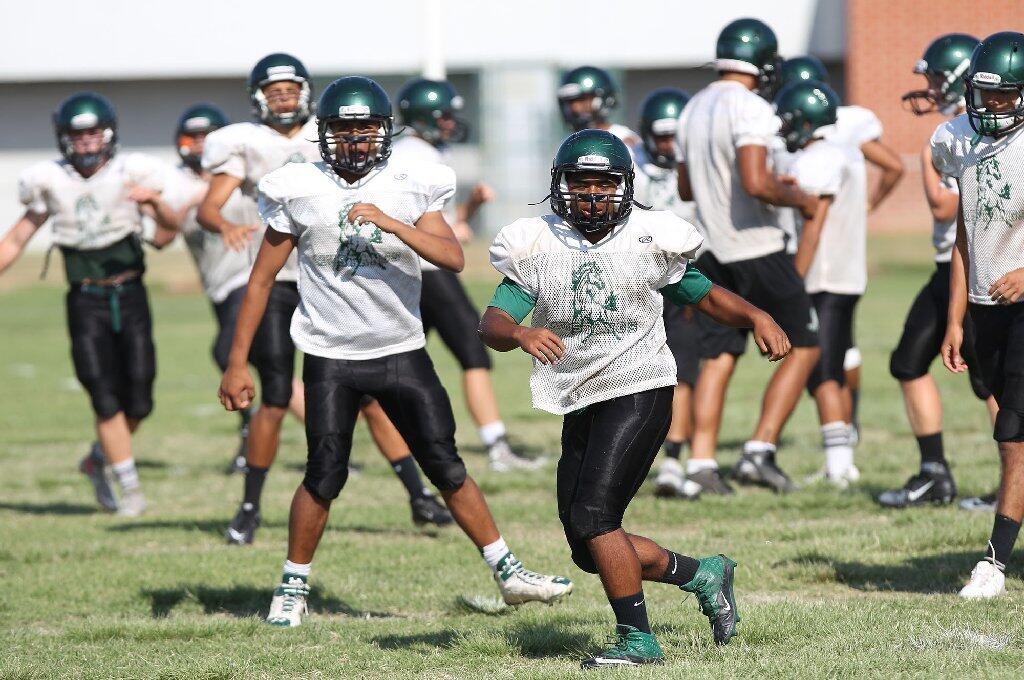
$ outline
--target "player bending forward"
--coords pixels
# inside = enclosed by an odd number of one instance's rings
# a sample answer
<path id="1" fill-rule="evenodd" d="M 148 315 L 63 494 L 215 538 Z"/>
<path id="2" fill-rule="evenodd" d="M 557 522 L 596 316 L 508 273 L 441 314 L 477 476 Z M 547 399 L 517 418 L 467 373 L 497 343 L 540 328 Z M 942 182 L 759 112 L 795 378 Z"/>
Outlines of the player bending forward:
<path id="1" fill-rule="evenodd" d="M 574 562 L 585 571 L 599 574 L 616 618 L 616 643 L 583 663 L 584 668 L 660 663 L 664 655 L 649 626 L 641 581 L 670 583 L 696 595 L 703 613 L 710 619 L 716 644 L 728 644 L 739 619 L 733 594 L 734 561 L 720 554 L 697 560 L 665 549 L 650 539 L 625 532 L 621 524 L 627 506 L 647 476 L 670 424 L 676 368 L 662 321 L 663 297 L 678 305 L 693 305 L 722 323 L 753 328 L 757 344 L 774 362 L 791 350 L 787 336 L 767 314 L 711 282 L 687 264 L 703 241 L 693 226 L 668 211 L 633 211 L 633 165 L 627 146 L 609 132 L 587 129 L 565 139 L 554 158 L 550 191 L 552 215 L 518 220 L 500 231 L 491 248 L 491 263 L 504 276 L 480 324 L 486 344 L 500 352 L 521 348 L 535 358 L 531 384 L 534 406 L 564 417 L 557 480 L 558 509 Z M 532 327 L 519 325 L 532 310 Z"/>
<path id="2" fill-rule="evenodd" d="M 259 210 L 268 229 L 254 266 L 220 393 L 221 402 L 231 410 L 247 407 L 254 394 L 246 359 L 276 275 L 294 248 L 298 250 L 300 303 L 290 330 L 297 346 L 303 351 L 308 456 L 305 475 L 293 498 L 289 524 L 289 544 L 282 582 L 275 592 L 267 622 L 276 626 L 299 626 L 305 613 L 311 562 L 325 526 L 331 504 L 347 481 L 353 429 L 361 400 L 368 395 L 376 398 L 410 446 L 427 477 L 439 490 L 456 521 L 484 555 L 506 603 L 552 602 L 569 594 L 574 584 L 566 578 L 528 572 L 504 543 L 479 488 L 468 475 L 454 443 L 455 422 L 450 402 L 427 354 L 418 305 L 420 297 L 419 256 L 452 272 L 463 269 L 463 250 L 440 212 L 455 192 L 455 177 L 450 168 L 432 163 L 401 167 L 389 162 L 393 122 L 391 102 L 377 83 L 364 77 L 344 77 L 333 82 L 319 99 L 318 136 L 323 163 L 291 163 L 265 176 L 259 184 Z"/>

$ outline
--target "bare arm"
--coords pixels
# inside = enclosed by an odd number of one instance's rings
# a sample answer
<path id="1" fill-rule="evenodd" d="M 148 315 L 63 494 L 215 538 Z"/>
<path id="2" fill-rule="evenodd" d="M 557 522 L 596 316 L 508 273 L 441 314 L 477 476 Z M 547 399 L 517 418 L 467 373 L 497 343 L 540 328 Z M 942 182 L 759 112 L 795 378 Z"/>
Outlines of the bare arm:
<path id="1" fill-rule="evenodd" d="M 23 215 L 0 240 L 0 275 L 4 272 L 21 254 L 29 241 L 49 217 L 49 213 L 35 213 L 27 210 Z"/>
<path id="2" fill-rule="evenodd" d="M 969 266 L 965 227 L 962 207 L 958 210 L 956 243 L 952 253 L 950 272 L 950 287 L 946 334 L 943 340 L 941 349 L 942 359 L 946 368 L 955 373 L 966 372 L 966 363 L 961 354 L 963 338 L 963 322 L 967 307 L 967 273 Z"/>
<path id="3" fill-rule="evenodd" d="M 755 340 L 762 353 L 767 355 L 770 361 L 779 361 L 791 352 L 791 344 L 785 333 L 774 321 L 770 315 L 751 304 L 741 297 L 715 284 L 705 297 L 696 305 L 697 309 L 724 325 L 740 328 L 752 328 Z"/>
<path id="4" fill-rule="evenodd" d="M 455 272 L 461 272 L 465 263 L 462 247 L 440 211 L 425 212 L 413 226 L 406 224 L 387 215 L 376 206 L 369 203 L 358 203 L 349 211 L 348 220 L 354 223 L 358 221 L 374 223 L 383 231 L 394 234 L 423 258 L 434 265 Z"/>
<path id="5" fill-rule="evenodd" d="M 235 190 L 241 186 L 242 180 L 227 174 L 221 173 L 212 176 L 207 193 L 200 203 L 197 213 L 197 220 L 201 227 L 211 232 L 221 234 L 226 245 L 233 250 L 242 250 L 251 239 L 253 233 L 259 228 L 254 225 L 239 225 L 224 218 L 221 211 Z"/>
<path id="6" fill-rule="evenodd" d="M 860 147 L 866 161 L 883 171 L 869 199 L 869 211 L 875 210 L 897 185 L 904 173 L 902 161 L 896 152 L 877 139 L 865 143 Z"/>
<path id="7" fill-rule="evenodd" d="M 276 275 L 285 264 L 295 245 L 295 238 L 272 229 L 267 229 L 251 273 L 243 302 L 238 315 L 227 369 L 224 374 L 218 395 L 221 402 L 227 410 L 236 410 L 249 407 L 255 395 L 254 385 L 248 368 L 248 358 L 253 339 L 263 316 Z"/>
<path id="8" fill-rule="evenodd" d="M 805 221 L 801 233 L 797 252 L 794 261 L 794 265 L 801 277 L 805 277 L 814 259 L 828 211 L 834 200 L 833 196 L 824 196 L 819 198 L 817 208 L 813 217 Z"/>
<path id="9" fill-rule="evenodd" d="M 813 216 L 818 199 L 802 191 L 795 184 L 783 181 L 768 170 L 767 161 L 767 147 L 758 145 L 746 145 L 737 148 L 737 161 L 742 187 L 748 194 L 762 201 L 776 206 L 795 207 L 800 209 L 806 219 Z"/>
<path id="10" fill-rule="evenodd" d="M 485 344 L 496 351 L 505 352 L 520 348 L 544 364 L 555 364 L 564 354 L 564 346 L 560 338 L 552 330 L 522 326 L 503 310 L 496 307 L 487 307 L 478 328 L 479 335 Z"/>
<path id="11" fill-rule="evenodd" d="M 682 162 L 677 165 L 677 191 L 681 200 L 686 201 L 693 201 L 693 193 L 688 174 L 686 163 Z"/>
<path id="12" fill-rule="evenodd" d="M 945 187 L 942 183 L 940 174 L 936 170 L 933 163 L 930 147 L 926 147 L 923 151 L 921 157 L 922 179 L 925 193 L 933 218 L 940 222 L 947 222 L 956 218 L 959 202 L 959 195 Z"/>

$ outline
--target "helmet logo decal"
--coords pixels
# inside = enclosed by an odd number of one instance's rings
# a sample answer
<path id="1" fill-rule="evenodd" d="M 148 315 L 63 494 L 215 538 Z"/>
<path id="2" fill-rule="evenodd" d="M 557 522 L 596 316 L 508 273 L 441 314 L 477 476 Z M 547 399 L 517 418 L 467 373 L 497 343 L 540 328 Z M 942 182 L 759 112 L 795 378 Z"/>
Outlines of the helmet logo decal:
<path id="1" fill-rule="evenodd" d="M 183 128 L 188 131 L 202 130 L 211 126 L 212 122 L 209 118 L 202 116 L 190 118 L 184 121 Z"/>
<path id="2" fill-rule="evenodd" d="M 369 116 L 371 112 L 369 106 L 360 104 L 354 104 L 352 105 L 344 105 L 339 107 L 338 112 L 340 116 L 352 117 L 357 116 Z"/>
<path id="3" fill-rule="evenodd" d="M 293 65 L 279 65 L 277 66 L 272 66 L 268 67 L 266 72 L 268 77 L 268 80 L 279 79 L 283 76 L 293 76 L 297 73 Z"/>
<path id="4" fill-rule="evenodd" d="M 348 215 L 355 203 L 344 204 L 338 213 L 338 224 L 340 228 L 339 243 L 333 262 L 333 271 L 337 275 L 355 276 L 361 267 L 367 266 L 385 269 L 388 261 L 375 247 L 383 243 L 383 232 L 375 224 L 363 222 L 357 225 L 348 220 Z"/>
<path id="5" fill-rule="evenodd" d="M 997 74 L 985 72 L 976 72 L 973 77 L 973 83 L 981 87 L 998 87 L 1002 81 L 1001 75 Z"/>
<path id="6" fill-rule="evenodd" d="M 70 121 L 70 127 L 75 130 L 82 130 L 94 127 L 98 125 L 99 121 L 97 114 L 90 112 L 83 112 L 72 117 Z"/>
<path id="7" fill-rule="evenodd" d="M 1005 202 L 1011 198 L 1011 185 L 1005 181 L 998 158 L 993 156 L 979 162 L 975 169 L 976 188 L 977 194 L 975 205 L 975 218 L 985 220 L 987 229 L 988 223 L 995 222 L 1009 223 L 1009 219 L 1006 209 Z"/>
<path id="8" fill-rule="evenodd" d="M 674 118 L 663 118 L 651 122 L 651 131 L 656 135 L 661 135 L 676 134 L 678 127 L 678 119 Z"/>
<path id="9" fill-rule="evenodd" d="M 593 154 L 589 154 L 580 157 L 576 160 L 581 169 L 608 169 L 612 166 L 608 157 Z"/>
<path id="10" fill-rule="evenodd" d="M 583 92 L 582 86 L 580 84 L 572 82 L 574 83 L 568 83 L 559 87 L 557 91 L 558 98 L 574 98 L 580 96 Z"/>

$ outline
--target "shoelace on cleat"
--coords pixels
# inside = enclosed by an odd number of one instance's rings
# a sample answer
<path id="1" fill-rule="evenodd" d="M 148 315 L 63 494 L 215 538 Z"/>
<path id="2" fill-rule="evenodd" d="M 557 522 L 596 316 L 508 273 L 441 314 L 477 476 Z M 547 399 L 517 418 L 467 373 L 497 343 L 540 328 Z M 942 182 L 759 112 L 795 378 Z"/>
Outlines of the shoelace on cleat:
<path id="1" fill-rule="evenodd" d="M 282 601 L 282 611 L 285 613 L 290 613 L 309 595 L 309 588 L 308 584 L 294 585 L 296 584 L 282 584 L 280 588 L 281 593 L 284 597 Z"/>

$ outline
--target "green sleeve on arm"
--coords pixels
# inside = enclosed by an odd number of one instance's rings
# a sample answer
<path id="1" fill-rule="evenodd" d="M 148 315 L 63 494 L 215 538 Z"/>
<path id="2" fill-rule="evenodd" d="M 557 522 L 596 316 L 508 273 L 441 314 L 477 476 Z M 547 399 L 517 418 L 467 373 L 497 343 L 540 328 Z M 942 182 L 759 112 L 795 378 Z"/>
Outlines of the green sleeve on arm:
<path id="1" fill-rule="evenodd" d="M 533 309 L 536 303 L 536 298 L 506 276 L 496 290 L 488 306 L 503 310 L 520 324 L 527 317 Z"/>
<path id="2" fill-rule="evenodd" d="M 661 288 L 660 292 L 673 303 L 679 306 L 698 304 L 710 291 L 712 287 L 712 282 L 693 266 L 689 265 L 681 279 L 677 282 Z"/>

